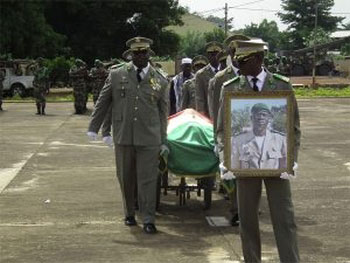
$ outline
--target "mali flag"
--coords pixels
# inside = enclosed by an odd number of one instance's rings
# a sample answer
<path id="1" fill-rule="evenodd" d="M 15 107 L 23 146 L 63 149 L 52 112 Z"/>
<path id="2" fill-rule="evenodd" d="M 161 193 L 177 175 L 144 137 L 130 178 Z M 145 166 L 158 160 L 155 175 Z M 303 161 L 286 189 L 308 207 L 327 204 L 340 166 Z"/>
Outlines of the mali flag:
<path id="1" fill-rule="evenodd" d="M 214 142 L 213 125 L 211 121 L 203 115 L 192 109 L 187 109 L 172 115 L 168 118 L 167 139 L 167 144 L 170 151 L 168 158 L 168 169 L 176 175 L 183 176 L 193 176 L 197 177 L 212 176 L 218 172 L 219 159 L 214 152 Z"/>

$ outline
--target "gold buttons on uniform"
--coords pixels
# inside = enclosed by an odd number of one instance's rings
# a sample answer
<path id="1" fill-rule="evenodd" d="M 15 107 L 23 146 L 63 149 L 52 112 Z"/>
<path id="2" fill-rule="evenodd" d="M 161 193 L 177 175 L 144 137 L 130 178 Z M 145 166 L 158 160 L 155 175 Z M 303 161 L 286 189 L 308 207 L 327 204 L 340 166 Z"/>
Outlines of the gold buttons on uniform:
<path id="1" fill-rule="evenodd" d="M 137 118 L 135 116 L 134 121 L 137 121 Z"/>
<path id="2" fill-rule="evenodd" d="M 138 110 L 138 107 L 133 108 L 136 110 Z"/>
<path id="3" fill-rule="evenodd" d="M 138 100 L 138 98 L 140 97 L 136 96 L 136 100 Z"/>

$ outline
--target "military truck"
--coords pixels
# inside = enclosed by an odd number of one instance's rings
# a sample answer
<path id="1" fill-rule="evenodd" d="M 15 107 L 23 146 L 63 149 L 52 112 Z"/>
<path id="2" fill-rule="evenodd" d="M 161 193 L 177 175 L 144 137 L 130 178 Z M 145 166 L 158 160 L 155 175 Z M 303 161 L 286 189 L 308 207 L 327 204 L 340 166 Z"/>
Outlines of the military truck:
<path id="1" fill-rule="evenodd" d="M 5 74 L 5 78 L 3 81 L 3 88 L 4 96 L 9 96 L 11 97 L 18 94 L 20 97 L 24 97 L 32 95 L 33 89 L 33 79 L 34 81 L 33 69 L 29 66 L 33 65 L 33 61 L 25 60 L 13 60 L 9 61 L 0 61 L 0 68 Z"/>
<path id="2" fill-rule="evenodd" d="M 316 75 L 325 76 L 332 75 L 335 70 L 335 65 L 331 56 L 326 53 L 331 49 L 337 48 L 344 43 L 350 43 L 350 37 L 343 38 L 326 43 L 317 45 L 313 47 L 309 47 L 301 49 L 289 51 L 285 50 L 280 52 L 280 55 L 286 57 L 288 62 L 288 71 L 290 76 L 305 76 L 312 75 L 313 63 L 313 53 L 315 47 L 316 55 L 316 65 L 315 69 Z"/>

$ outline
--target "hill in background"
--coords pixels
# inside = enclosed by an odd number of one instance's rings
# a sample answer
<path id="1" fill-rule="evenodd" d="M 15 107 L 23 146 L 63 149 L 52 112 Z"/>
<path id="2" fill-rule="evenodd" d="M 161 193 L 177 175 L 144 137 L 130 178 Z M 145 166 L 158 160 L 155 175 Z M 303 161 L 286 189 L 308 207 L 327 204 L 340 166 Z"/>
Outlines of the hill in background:
<path id="1" fill-rule="evenodd" d="M 204 19 L 197 15 L 191 14 L 186 14 L 181 17 L 185 25 L 181 26 L 169 26 L 165 29 L 169 30 L 173 30 L 176 33 L 181 36 L 185 36 L 187 32 L 189 32 L 194 31 L 203 33 L 205 32 L 209 32 L 213 31 L 214 28 L 217 28 L 217 25 Z"/>

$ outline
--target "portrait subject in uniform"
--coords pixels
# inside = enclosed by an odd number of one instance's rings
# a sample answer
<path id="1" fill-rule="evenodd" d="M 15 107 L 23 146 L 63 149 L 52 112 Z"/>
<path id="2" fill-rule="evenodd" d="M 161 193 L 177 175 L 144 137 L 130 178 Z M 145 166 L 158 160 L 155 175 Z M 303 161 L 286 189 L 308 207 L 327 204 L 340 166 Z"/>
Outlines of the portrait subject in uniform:
<path id="1" fill-rule="evenodd" d="M 236 100 L 237 102 L 232 101 L 233 112 L 232 115 L 234 120 L 232 124 L 240 127 L 233 127 L 234 133 L 231 139 L 231 167 L 234 169 L 279 169 L 286 168 L 287 160 L 287 144 L 285 130 L 286 132 L 286 101 L 282 99 L 271 100 L 273 105 L 262 102 L 255 103 L 252 107 L 247 106 L 247 100 Z M 243 104 L 245 108 L 234 107 L 236 103 L 238 107 Z M 240 121 L 236 120 L 237 116 L 241 117 Z M 258 100 L 249 100 L 253 102 Z M 273 122 L 278 122 L 277 124 Z"/>

